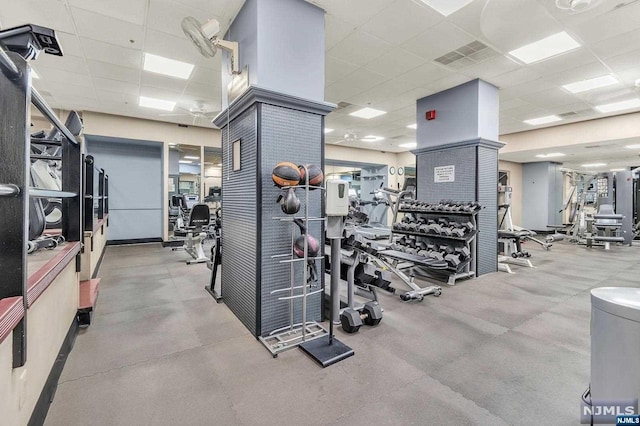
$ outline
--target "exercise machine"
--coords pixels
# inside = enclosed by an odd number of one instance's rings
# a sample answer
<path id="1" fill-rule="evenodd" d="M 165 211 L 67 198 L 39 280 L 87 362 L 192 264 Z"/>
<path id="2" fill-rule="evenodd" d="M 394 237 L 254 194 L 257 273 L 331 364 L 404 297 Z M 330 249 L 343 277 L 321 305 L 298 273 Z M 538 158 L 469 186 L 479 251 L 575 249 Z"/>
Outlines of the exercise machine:
<path id="1" fill-rule="evenodd" d="M 189 213 L 189 217 L 187 223 L 181 228 L 176 227 L 174 230 L 174 241 L 183 241 L 183 247 L 172 247 L 172 251 L 183 250 L 190 254 L 192 258 L 186 261 L 187 264 L 204 263 L 209 260 L 204 251 L 203 242 L 207 237 L 207 233 L 210 222 L 210 213 L 208 205 L 204 204 L 194 204 Z"/>
<path id="2" fill-rule="evenodd" d="M 599 206 L 598 211 L 587 223 L 587 229 L 585 233 L 585 245 L 590 248 L 598 245 L 603 246 L 605 250 L 610 250 L 610 243 L 623 243 L 625 238 L 620 235 L 620 232 L 624 216 L 620 214 L 615 214 L 612 204 L 603 204 Z"/>

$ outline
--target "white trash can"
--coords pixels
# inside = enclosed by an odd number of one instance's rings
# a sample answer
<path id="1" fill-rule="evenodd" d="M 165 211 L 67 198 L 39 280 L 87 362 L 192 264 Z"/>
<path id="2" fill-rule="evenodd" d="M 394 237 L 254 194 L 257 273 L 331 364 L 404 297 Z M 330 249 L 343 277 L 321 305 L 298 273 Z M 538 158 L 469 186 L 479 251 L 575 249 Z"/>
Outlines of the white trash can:
<path id="1" fill-rule="evenodd" d="M 591 400 L 597 400 L 636 399 L 640 398 L 640 288 L 610 287 L 603 287 L 591 290 Z"/>

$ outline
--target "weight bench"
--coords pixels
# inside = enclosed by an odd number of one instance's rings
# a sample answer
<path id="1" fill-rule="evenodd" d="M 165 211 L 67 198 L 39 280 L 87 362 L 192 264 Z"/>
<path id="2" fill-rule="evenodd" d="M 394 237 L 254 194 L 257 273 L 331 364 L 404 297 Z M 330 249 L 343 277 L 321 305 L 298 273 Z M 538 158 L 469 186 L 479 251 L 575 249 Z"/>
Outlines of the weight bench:
<path id="1" fill-rule="evenodd" d="M 173 251 L 180 250 L 184 250 L 191 255 L 192 259 L 186 261 L 187 264 L 202 263 L 207 262 L 208 258 L 205 254 L 202 243 L 207 236 L 206 228 L 210 223 L 210 211 L 208 205 L 204 204 L 196 204 L 192 206 L 186 226 L 174 229 L 174 236 L 180 238 L 185 244 L 181 247 L 176 247 L 172 248 Z"/>
<path id="2" fill-rule="evenodd" d="M 437 297 L 441 294 L 442 290 L 441 286 L 435 285 L 422 288 L 415 281 L 415 276 L 412 274 L 408 276 L 397 268 L 395 264 L 391 264 L 384 259 L 386 257 L 396 260 L 408 261 L 412 263 L 416 266 L 424 267 L 429 269 L 438 270 L 446 270 L 448 267 L 447 262 L 443 262 L 437 260 L 414 255 L 395 250 L 381 250 L 376 252 L 376 258 L 387 266 L 394 274 L 398 276 L 409 290 L 399 295 L 403 301 L 417 300 L 419 301 L 423 300 L 424 296 L 432 294 Z"/>

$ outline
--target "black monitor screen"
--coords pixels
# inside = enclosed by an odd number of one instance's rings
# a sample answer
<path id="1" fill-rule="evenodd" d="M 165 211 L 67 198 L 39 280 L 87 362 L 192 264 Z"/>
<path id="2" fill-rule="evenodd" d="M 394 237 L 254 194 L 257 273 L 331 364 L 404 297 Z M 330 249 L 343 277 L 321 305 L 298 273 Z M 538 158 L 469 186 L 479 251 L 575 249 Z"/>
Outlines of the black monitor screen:
<path id="1" fill-rule="evenodd" d="M 403 187 L 403 191 L 411 190 L 415 190 L 417 186 L 417 181 L 415 177 L 406 177 L 404 183 Z"/>

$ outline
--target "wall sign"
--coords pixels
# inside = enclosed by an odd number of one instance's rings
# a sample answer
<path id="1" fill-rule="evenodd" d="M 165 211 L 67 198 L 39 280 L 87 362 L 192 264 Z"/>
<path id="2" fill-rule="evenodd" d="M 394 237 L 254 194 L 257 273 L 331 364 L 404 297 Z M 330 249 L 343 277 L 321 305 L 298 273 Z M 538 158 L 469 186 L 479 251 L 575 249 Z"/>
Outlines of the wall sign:
<path id="1" fill-rule="evenodd" d="M 455 181 L 455 165 L 450 165 L 448 166 L 442 166 L 434 168 L 434 183 L 453 182 Z"/>
<path id="2" fill-rule="evenodd" d="M 232 155 L 233 163 L 233 171 L 237 171 L 241 170 L 241 140 L 237 140 L 233 142 L 233 157 Z"/>

